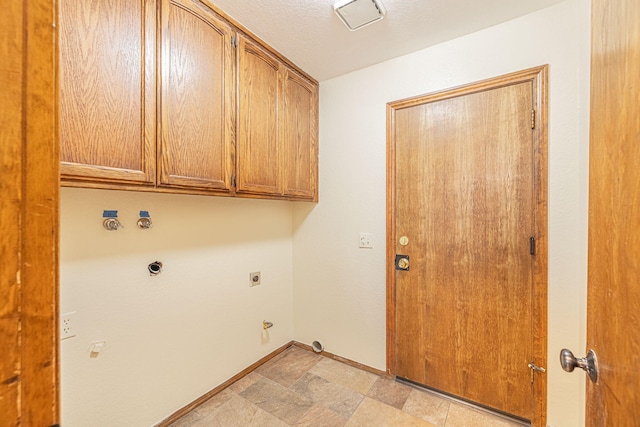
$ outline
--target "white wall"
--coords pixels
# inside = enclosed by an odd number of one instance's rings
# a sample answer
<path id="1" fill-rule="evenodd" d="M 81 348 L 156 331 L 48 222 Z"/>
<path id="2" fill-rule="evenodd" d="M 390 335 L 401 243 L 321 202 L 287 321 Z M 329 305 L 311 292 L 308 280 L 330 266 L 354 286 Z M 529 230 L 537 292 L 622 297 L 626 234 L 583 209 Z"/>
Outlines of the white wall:
<path id="1" fill-rule="evenodd" d="M 379 369 L 385 370 L 385 211 L 386 103 L 392 101 L 468 83 L 543 64 L 550 64 L 549 171 L 549 287 L 548 424 L 567 427 L 584 425 L 584 375 L 562 373 L 557 361 L 560 348 L 567 347 L 580 354 L 585 347 L 587 186 L 588 125 L 589 8 L 587 0 L 569 0 L 545 10 L 442 44 L 321 83 L 320 98 L 320 204 L 314 209 L 302 204 L 294 206 L 294 312 L 295 340 L 308 343 L 317 339 L 322 340 L 326 350 Z M 358 235 L 361 231 L 374 233 L 375 249 L 358 249 Z"/>
<path id="2" fill-rule="evenodd" d="M 63 188 L 61 194 L 60 312 L 77 311 L 73 323 L 78 336 L 61 341 L 62 424 L 66 427 L 151 426 L 292 339 L 292 206 L 288 202 Z M 102 228 L 102 212 L 105 208 L 118 210 L 125 228 L 111 233 Z M 141 231 L 135 224 L 140 210 L 150 211 L 154 227 Z M 88 351 L 90 342 L 104 340 L 108 344 L 99 357 L 91 358 Z M 157 260 L 164 263 L 164 271 L 154 278 L 148 274 L 147 265 Z M 248 286 L 249 272 L 262 272 L 262 285 L 252 288 Z M 265 334 L 261 325 L 266 318 L 276 325 Z"/>

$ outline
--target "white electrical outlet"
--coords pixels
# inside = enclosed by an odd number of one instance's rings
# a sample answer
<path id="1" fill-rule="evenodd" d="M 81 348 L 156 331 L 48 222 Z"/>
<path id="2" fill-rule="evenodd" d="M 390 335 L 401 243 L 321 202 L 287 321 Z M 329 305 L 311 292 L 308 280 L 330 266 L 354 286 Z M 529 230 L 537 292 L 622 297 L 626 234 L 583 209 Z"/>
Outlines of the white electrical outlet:
<path id="1" fill-rule="evenodd" d="M 261 284 L 261 273 L 259 272 L 253 272 L 249 274 L 249 286 L 251 287 L 256 286 Z"/>
<path id="2" fill-rule="evenodd" d="M 70 312 L 60 315 L 60 340 L 62 340 L 73 337 L 77 334 L 75 332 L 74 317 L 76 313 L 74 310 L 74 312 Z"/>
<path id="3" fill-rule="evenodd" d="M 360 233 L 359 246 L 361 248 L 373 248 L 373 234 L 371 233 Z"/>

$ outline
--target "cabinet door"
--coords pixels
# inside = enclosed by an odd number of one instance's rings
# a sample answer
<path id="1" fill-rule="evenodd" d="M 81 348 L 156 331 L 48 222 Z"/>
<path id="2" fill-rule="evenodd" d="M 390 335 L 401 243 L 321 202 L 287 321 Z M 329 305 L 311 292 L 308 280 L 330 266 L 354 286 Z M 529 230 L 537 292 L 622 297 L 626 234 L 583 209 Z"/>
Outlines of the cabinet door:
<path id="1" fill-rule="evenodd" d="M 101 0 L 59 0 L 59 133 L 62 181 L 92 181 L 134 183 L 153 183 L 155 178 L 155 56 L 156 0 L 114 0 L 106 2 Z"/>
<path id="2" fill-rule="evenodd" d="M 232 142 L 234 91 L 231 28 L 216 18 L 208 8 L 196 1 L 186 0 L 162 0 L 162 41 L 161 140 L 159 152 L 160 185 L 229 191 L 230 187 L 233 162 L 231 150 Z"/>
<path id="3" fill-rule="evenodd" d="M 282 167 L 283 179 L 283 189 L 285 195 L 308 200 L 317 200 L 317 178 L 318 170 L 317 147 L 317 128 L 318 106 L 317 86 L 287 68 L 283 80 L 283 98 L 279 111 L 280 119 L 281 145 L 283 153 L 283 163 Z"/>
<path id="4" fill-rule="evenodd" d="M 257 45 L 243 36 L 239 36 L 238 55 L 238 80 L 239 106 L 237 150 L 237 192 L 259 194 L 281 194 L 280 155 L 278 132 L 278 107 L 280 95 L 280 62 Z"/>

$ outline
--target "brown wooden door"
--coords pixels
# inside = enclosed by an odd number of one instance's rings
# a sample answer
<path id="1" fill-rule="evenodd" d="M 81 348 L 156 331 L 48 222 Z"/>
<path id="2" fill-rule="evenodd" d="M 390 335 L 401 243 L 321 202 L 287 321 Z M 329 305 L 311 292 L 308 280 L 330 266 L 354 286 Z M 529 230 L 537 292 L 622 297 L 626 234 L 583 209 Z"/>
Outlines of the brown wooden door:
<path id="1" fill-rule="evenodd" d="M 159 153 L 160 175 L 160 185 L 191 187 L 228 191 L 231 187 L 231 178 L 233 170 L 232 145 L 234 97 L 233 63 L 232 56 L 232 33 L 230 27 L 215 17 L 213 13 L 200 3 L 188 0 L 162 0 L 162 50 L 161 141 Z"/>
<path id="2" fill-rule="evenodd" d="M 58 4 L 59 30 L 59 129 L 61 172 L 64 180 L 97 181 L 153 184 L 155 180 L 155 128 L 156 124 L 155 61 L 156 0 L 116 0 L 107 2 L 98 0 L 86 1 L 62 0 Z"/>
<path id="3" fill-rule="evenodd" d="M 537 221 L 539 175 L 532 126 L 535 86 L 531 80 L 509 82 L 502 79 L 489 88 L 486 82 L 464 93 L 459 91 L 390 104 L 392 115 L 392 168 L 393 240 L 390 245 L 395 253 L 409 256 L 409 271 L 395 270 L 395 375 L 524 419 L 533 420 L 535 403 L 530 362 L 544 365 L 544 356 L 536 358 L 533 335 L 535 310 L 533 302 L 537 255 L 532 255 L 531 237 L 540 239 Z"/>
<path id="4" fill-rule="evenodd" d="M 291 70 L 286 69 L 283 81 L 283 96 L 279 113 L 281 122 L 280 128 L 283 157 L 283 189 L 285 195 L 303 199 L 312 200 L 317 197 L 317 175 L 318 171 L 317 148 L 318 87 Z"/>
<path id="5" fill-rule="evenodd" d="M 278 109 L 281 96 L 280 79 L 281 62 L 244 36 L 239 35 L 237 57 L 239 105 L 238 109 L 237 144 L 237 192 L 242 193 L 269 194 L 278 195 L 282 193 L 280 149 L 278 123 Z"/>
<path id="6" fill-rule="evenodd" d="M 618 427 L 637 426 L 639 422 L 640 393 L 640 133 L 640 3 L 636 0 L 624 0 L 616 1 L 594 0 L 592 4 L 591 138 L 590 142 L 588 302 L 587 349 L 595 349 L 599 364 L 599 378 L 596 385 L 587 380 L 587 425 L 593 427 L 614 426 Z"/>

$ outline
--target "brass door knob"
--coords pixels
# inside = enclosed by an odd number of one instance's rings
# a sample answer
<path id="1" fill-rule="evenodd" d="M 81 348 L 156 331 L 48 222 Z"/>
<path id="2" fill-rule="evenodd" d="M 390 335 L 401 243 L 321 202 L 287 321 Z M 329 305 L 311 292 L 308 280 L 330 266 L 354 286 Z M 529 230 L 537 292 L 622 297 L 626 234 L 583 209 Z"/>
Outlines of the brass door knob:
<path id="1" fill-rule="evenodd" d="M 576 358 L 570 350 L 566 349 L 562 349 L 560 356 L 560 362 L 563 369 L 567 372 L 572 372 L 577 367 L 586 371 L 591 381 L 595 383 L 598 378 L 598 366 L 596 354 L 593 350 L 589 350 L 587 356 L 583 358 Z"/>

